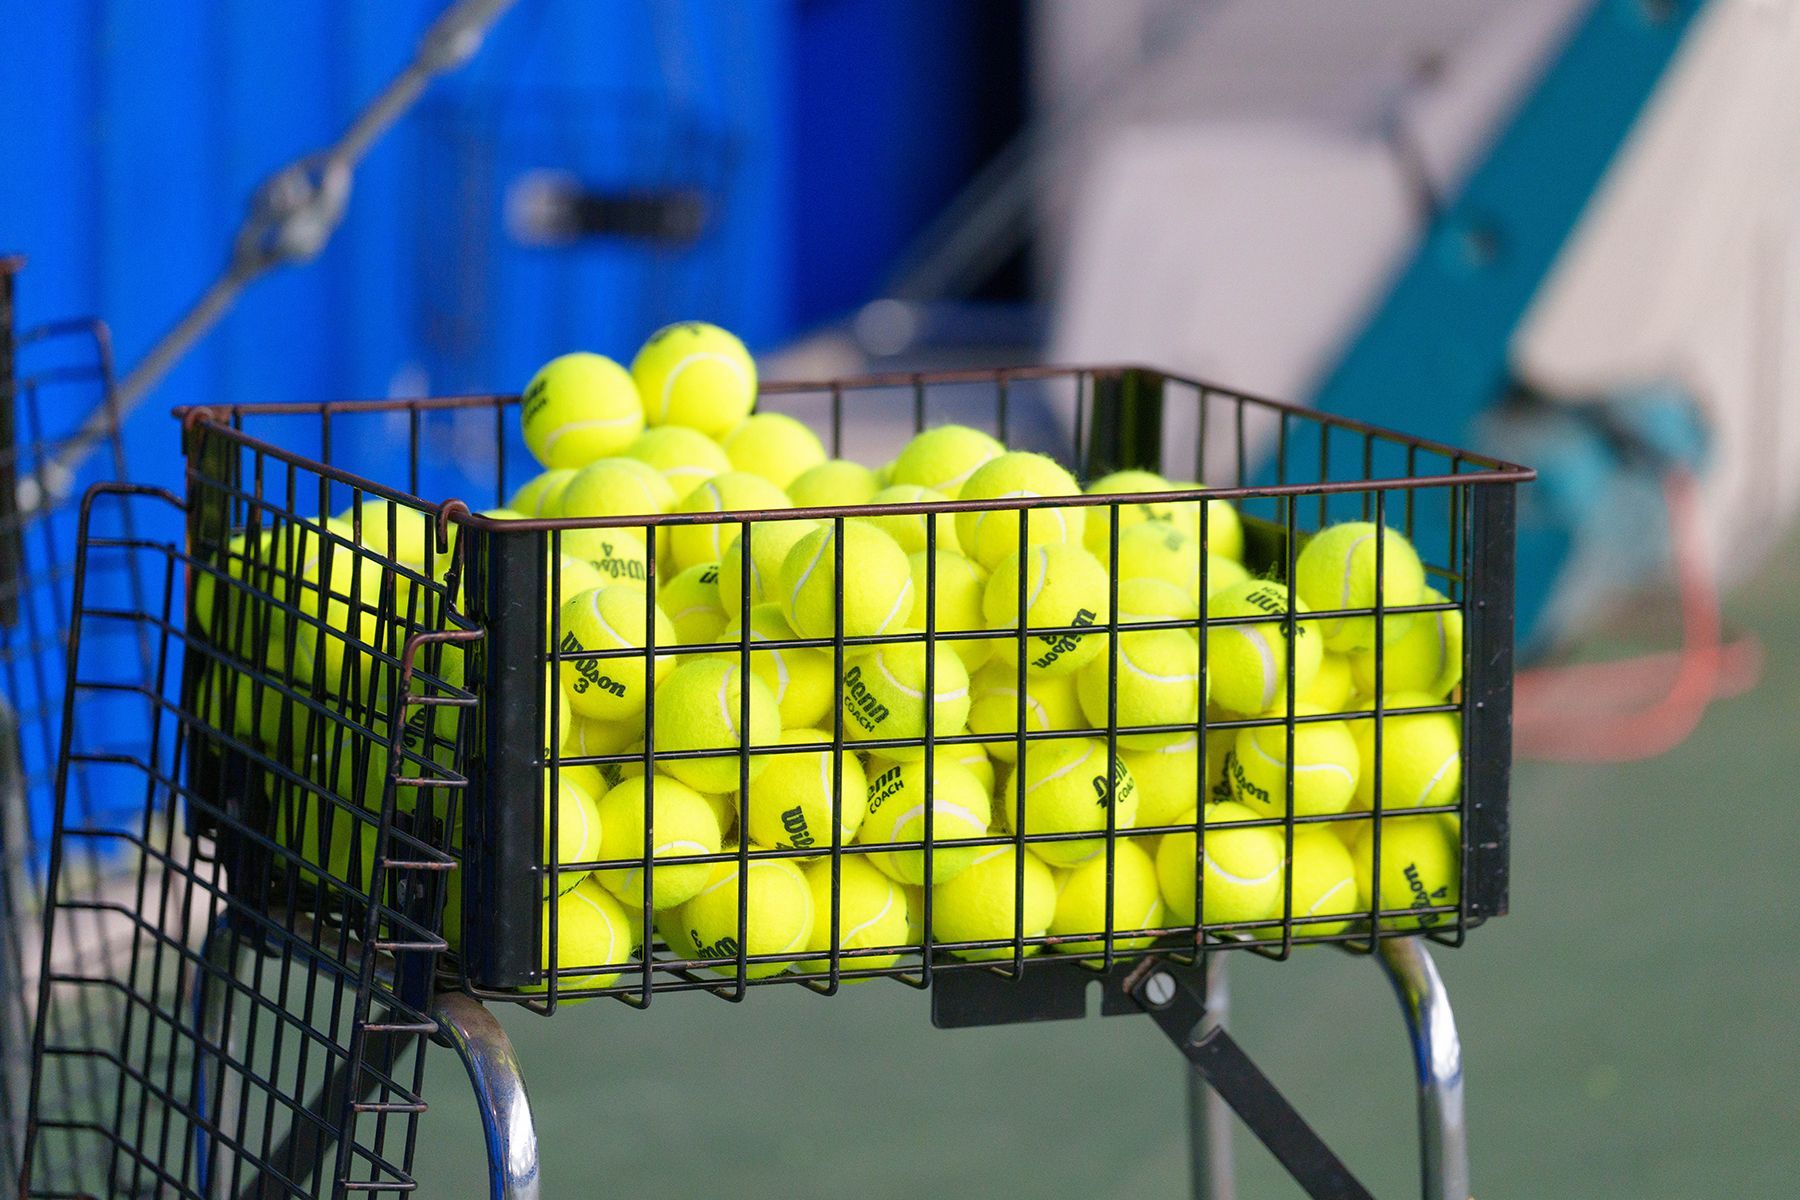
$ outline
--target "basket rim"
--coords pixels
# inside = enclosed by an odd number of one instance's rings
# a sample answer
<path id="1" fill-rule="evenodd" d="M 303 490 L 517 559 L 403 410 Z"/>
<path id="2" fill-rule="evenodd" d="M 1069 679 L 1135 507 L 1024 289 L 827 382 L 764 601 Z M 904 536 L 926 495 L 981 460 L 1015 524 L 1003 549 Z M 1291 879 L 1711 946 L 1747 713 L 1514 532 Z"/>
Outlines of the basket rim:
<path id="1" fill-rule="evenodd" d="M 518 403 L 519 394 L 503 392 L 330 401 L 281 401 L 177 406 L 171 414 L 186 430 L 201 426 L 245 447 L 373 496 L 436 515 L 443 521 L 485 532 L 540 532 L 803 520 L 831 520 L 873 515 L 902 515 L 1148 504 L 1413 490 L 1460 485 L 1525 483 L 1537 478 L 1533 468 L 1336 414 L 1322 412 L 1140 364 L 1097 365 L 1048 365 L 943 371 L 877 373 L 824 380 L 771 381 L 759 385 L 758 395 L 837 394 L 854 390 L 1077 378 L 1114 379 L 1141 372 L 1196 389 L 1202 398 L 1212 393 L 1278 414 L 1473 464 L 1480 469 L 1449 474 L 1391 476 L 1371 479 L 1053 496 L 736 510 L 695 513 L 631 514 L 601 517 L 486 517 L 455 496 L 438 502 L 301 454 L 246 432 L 234 422 L 249 417 L 436 411 L 501 407 Z"/>

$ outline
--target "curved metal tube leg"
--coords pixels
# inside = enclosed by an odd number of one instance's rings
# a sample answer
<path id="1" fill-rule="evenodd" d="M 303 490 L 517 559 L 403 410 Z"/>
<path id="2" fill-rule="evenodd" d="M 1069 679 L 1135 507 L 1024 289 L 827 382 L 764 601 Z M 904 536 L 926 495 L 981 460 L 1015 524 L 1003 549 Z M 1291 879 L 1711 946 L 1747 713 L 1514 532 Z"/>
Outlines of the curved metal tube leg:
<path id="1" fill-rule="evenodd" d="M 491 1200 L 539 1200 L 541 1181 L 535 1128 L 517 1057 L 503 1028 L 486 1006 L 461 993 L 445 992 L 436 997 L 433 1015 L 440 1025 L 439 1038 L 454 1049 L 462 1061 L 474 1087 L 488 1149 Z"/>
<path id="2" fill-rule="evenodd" d="M 1235 1183 L 1232 1136 L 1234 1115 L 1222 1098 L 1205 1080 L 1199 1071 L 1183 1065 L 1187 1077 L 1192 1188 L 1195 1200 L 1235 1200 Z M 1206 1008 L 1202 1026 L 1203 1031 L 1225 1026 L 1229 1014 L 1228 955 L 1212 954 L 1206 960 Z"/>
<path id="3" fill-rule="evenodd" d="M 1469 1200 L 1471 1194 L 1464 1101 L 1464 1081 L 1461 1047 L 1448 995 L 1423 938 L 1393 938 L 1380 941 L 1380 957 L 1400 1001 L 1409 1028 L 1418 1085 L 1422 1194 L 1425 1200 Z"/>

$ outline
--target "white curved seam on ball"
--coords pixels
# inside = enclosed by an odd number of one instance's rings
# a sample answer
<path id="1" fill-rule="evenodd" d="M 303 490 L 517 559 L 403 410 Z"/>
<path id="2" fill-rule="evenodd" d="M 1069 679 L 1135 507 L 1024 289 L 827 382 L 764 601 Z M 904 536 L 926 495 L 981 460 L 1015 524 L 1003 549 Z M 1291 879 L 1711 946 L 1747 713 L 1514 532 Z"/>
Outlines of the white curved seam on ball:
<path id="1" fill-rule="evenodd" d="M 910 615 L 913 608 L 913 588 L 909 572 L 904 580 L 889 611 L 883 618 L 876 632 L 884 633 L 895 627 L 896 623 L 903 620 Z"/>
<path id="2" fill-rule="evenodd" d="M 1281 672 L 1277 670 L 1274 660 L 1273 648 L 1268 639 L 1260 630 L 1240 627 L 1238 631 L 1254 648 L 1260 661 L 1262 682 L 1261 700 L 1258 711 L 1264 711 L 1271 707 L 1281 683 Z"/>
<path id="3" fill-rule="evenodd" d="M 1443 761 L 1426 783 L 1412 807 L 1423 807 L 1427 805 L 1429 797 L 1448 771 L 1454 766 L 1460 766 L 1460 751 L 1454 751 Z"/>
<path id="4" fill-rule="evenodd" d="M 1205 857 L 1206 867 L 1227 882 L 1235 884 L 1258 884 L 1266 882 L 1279 874 L 1284 864 L 1278 861 L 1275 867 L 1261 877 L 1244 876 L 1238 875 L 1221 867 L 1214 855 L 1208 854 Z"/>
<path id="5" fill-rule="evenodd" d="M 724 720 L 726 729 L 734 743 L 740 741 L 735 724 L 735 715 L 731 711 L 727 694 L 732 675 L 737 669 L 736 664 L 727 664 L 726 673 L 722 676 L 716 693 L 720 714 Z"/>
<path id="6" fill-rule="evenodd" d="M 810 579 L 811 575 L 824 555 L 831 547 L 836 534 L 835 528 L 828 528 L 827 535 L 790 590 L 788 598 L 789 611 L 798 611 L 798 597 Z"/>
<path id="7" fill-rule="evenodd" d="M 1084 765 L 1092 756 L 1092 750 L 1079 758 L 1072 760 L 1027 786 L 1024 793 L 1028 796 L 1045 784 L 1059 780 Z"/>
<path id="8" fill-rule="evenodd" d="M 881 921 L 893 911 L 893 896 L 896 889 L 890 886 L 881 909 L 876 913 L 847 931 L 840 930 L 840 949 L 861 948 L 850 946 L 852 940 Z M 822 950 L 829 952 L 829 943 Z M 840 902 L 840 917 L 842 907 Z"/>
<path id="9" fill-rule="evenodd" d="M 1373 537 L 1374 533 L 1365 533 L 1357 537 L 1347 549 L 1345 555 L 1339 608 L 1349 608 L 1351 593 L 1354 581 L 1354 566 L 1355 554 L 1362 544 Z"/>
<path id="10" fill-rule="evenodd" d="M 1310 763 L 1296 763 L 1293 768 L 1296 774 L 1312 771 L 1331 770 L 1342 774 L 1347 782 L 1354 783 L 1354 778 L 1346 767 L 1336 762 L 1325 761 Z M 1260 738 L 1254 736 L 1248 739 L 1258 755 L 1274 769 L 1285 771 L 1286 767 L 1285 761 L 1270 754 L 1262 744 Z"/>
<path id="11" fill-rule="evenodd" d="M 659 417 L 666 422 L 671 399 L 671 392 L 680 374 L 691 366 L 708 360 L 720 362 L 737 377 L 740 383 L 748 384 L 748 379 L 739 363 L 714 351 L 696 351 L 678 360 L 665 376 L 661 392 Z"/>
<path id="12" fill-rule="evenodd" d="M 1143 679 L 1157 684 L 1192 683 L 1198 684 L 1199 677 L 1198 672 L 1175 674 L 1165 674 L 1147 669 L 1131 658 L 1128 647 L 1121 646 L 1120 655 L 1121 664 L 1130 669 L 1134 674 Z"/>
<path id="13" fill-rule="evenodd" d="M 628 425 L 642 419 L 628 414 L 627 416 L 607 419 L 592 419 L 564 423 L 555 428 L 546 439 L 542 447 L 542 458 L 551 458 L 553 449 L 565 434 L 592 429 L 608 430 L 624 425 Z"/>
<path id="14" fill-rule="evenodd" d="M 1342 910 L 1332 910 L 1325 914 L 1320 913 L 1321 908 L 1347 887 L 1355 888 L 1354 877 L 1341 880 L 1322 895 L 1305 911 L 1304 916 L 1328 915 L 1338 915 Z M 1317 932 L 1316 927 L 1302 927 L 1306 930 Z M 1296 930 L 1297 934 L 1303 930 Z"/>

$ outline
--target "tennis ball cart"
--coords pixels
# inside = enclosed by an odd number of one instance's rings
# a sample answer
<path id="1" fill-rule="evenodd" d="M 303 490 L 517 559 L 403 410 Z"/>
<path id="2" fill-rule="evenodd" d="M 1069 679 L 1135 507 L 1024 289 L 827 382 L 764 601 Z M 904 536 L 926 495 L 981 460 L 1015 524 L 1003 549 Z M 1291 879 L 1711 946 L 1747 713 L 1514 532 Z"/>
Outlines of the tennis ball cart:
<path id="1" fill-rule="evenodd" d="M 507 457 L 519 401 L 510 395 L 182 410 L 185 494 L 117 484 L 90 494 L 180 517 L 182 539 L 82 533 L 67 702 L 105 684 L 99 631 L 123 626 L 150 640 L 161 686 L 135 694 L 161 734 L 135 770 L 143 821 L 125 834 L 75 822 L 60 802 L 46 936 L 97 899 L 63 864 L 75 846 L 99 842 L 144 864 L 129 962 L 46 978 L 46 990 L 123 995 L 129 1019 L 117 1033 L 38 1035 L 25 1195 L 338 1196 L 412 1191 L 425 1052 L 448 1047 L 465 1065 L 483 1118 L 493 1197 L 557 1194 L 540 1176 L 524 1071 L 492 1010 L 513 1003 L 546 1015 L 604 999 L 637 1009 L 693 991 L 740 1003 L 762 986 L 803 986 L 825 996 L 876 978 L 930 991 L 933 1023 L 943 1029 L 1084 1017 L 1096 986 L 1103 1015 L 1148 1014 L 1185 1060 L 1195 1196 L 1230 1196 L 1232 1112 L 1313 1197 L 1368 1194 L 1228 1032 L 1226 965 L 1233 954 L 1347 953 L 1377 961 L 1398 991 L 1417 1076 L 1422 1194 L 1469 1196 L 1460 1043 L 1429 943 L 1452 946 L 1507 905 L 1515 487 L 1533 474 L 1515 465 L 1141 367 L 914 374 L 762 387 L 757 407 L 805 420 L 835 456 L 954 420 L 1051 454 L 1085 483 L 1133 467 L 1211 483 L 1164 490 L 589 518 L 528 518 L 493 511 L 536 467 Z M 936 553 L 968 513 L 1001 518 L 1021 561 L 1075 512 L 1111 582 L 1103 611 L 1037 621 L 1023 570 L 1003 627 L 946 620 Z M 1291 581 L 1310 537 L 1347 521 L 1398 531 L 1416 551 L 1433 591 L 1388 603 L 1387 535 L 1371 538 L 1374 588 L 1331 609 L 1299 601 L 1222 615 L 1206 605 L 1226 524 L 1241 532 L 1241 578 Z M 1167 629 L 1192 635 L 1204 697 L 1210 646 L 1255 633 L 1272 704 L 1253 714 L 1200 705 L 1181 721 L 1122 722 L 1131 639 Z M 757 542 L 795 521 L 818 523 L 835 591 L 829 629 L 771 639 L 755 633 Z M 916 519 L 924 547 L 912 620 L 896 629 L 847 628 L 845 591 L 861 581 L 846 521 Z M 735 600 L 710 641 L 667 641 L 655 617 L 674 532 L 702 527 L 739 569 Z M 1146 518 L 1189 523 L 1194 611 L 1140 613 L 1120 604 L 1120 534 Z M 778 756 L 805 754 L 822 764 L 830 835 L 805 845 L 763 845 L 746 833 L 759 779 Z M 843 697 L 846 670 L 886 647 L 923 647 L 918 731 L 884 738 L 859 727 Z M 826 716 L 802 738 L 766 736 L 751 679 L 781 652 L 819 655 L 838 685 Z M 940 648 L 982 642 L 1014 677 L 1010 719 L 941 729 Z M 565 636 L 563 603 L 599 561 L 641 584 L 644 637 L 595 650 Z M 1369 776 L 1363 802 L 1316 812 L 1299 803 L 1299 742 L 1333 721 L 1358 731 Z M 865 761 L 921 785 L 917 825 L 872 840 L 844 829 L 845 782 Z M 1436 697 L 1389 691 L 1390 647 L 1423 621 L 1456 625 L 1454 686 Z M 1029 674 L 1040 649 L 1098 641 L 1098 698 L 1061 720 L 1045 720 Z M 1079 739 L 1099 764 L 1084 824 L 1043 820 L 1030 766 Z M 1303 644 L 1360 621 L 1367 693 L 1313 704 Z M 434 502 L 419 495 L 425 458 L 472 436 L 501 447 L 485 495 Z M 559 686 L 564 678 L 653 680 L 639 723 L 601 737 Z M 703 721 L 655 699 L 667 668 L 703 658 L 737 668 L 707 718 L 724 736 L 692 737 Z M 935 797 L 975 747 L 999 769 L 987 828 L 952 827 Z M 717 838 L 669 856 L 687 826 L 659 788 L 699 766 L 736 777 L 705 806 Z M 100 551 L 129 556 L 157 586 L 144 608 L 87 603 L 83 570 Z M 1248 733 L 1282 749 L 1261 809 L 1231 805 L 1230 751 Z M 1453 728 L 1456 750 L 1417 795 L 1383 784 L 1407 771 L 1411 721 Z M 904 884 L 906 920 L 873 938 L 856 919 L 866 862 Z M 578 788 L 639 798 L 634 818 L 585 841 L 562 797 Z M 106 1105 L 81 1109 L 42 1086 L 68 1060 L 99 1064 L 116 1085 Z M 1297 865 L 1327 837 L 1360 880 L 1328 905 Z M 1058 892 L 1085 863 L 1097 896 L 1084 921 L 1053 918 Z M 1181 770 L 1133 781 L 1131 756 L 1186 745 Z M 1127 793 L 1175 794 L 1179 815 L 1143 824 Z M 1155 903 L 1141 915 L 1121 890 L 1153 860 Z M 1247 882 L 1232 849 L 1255 842 L 1272 866 Z M 710 925 L 669 891 L 713 893 Z M 64 731 L 63 775 L 86 762 Z"/>

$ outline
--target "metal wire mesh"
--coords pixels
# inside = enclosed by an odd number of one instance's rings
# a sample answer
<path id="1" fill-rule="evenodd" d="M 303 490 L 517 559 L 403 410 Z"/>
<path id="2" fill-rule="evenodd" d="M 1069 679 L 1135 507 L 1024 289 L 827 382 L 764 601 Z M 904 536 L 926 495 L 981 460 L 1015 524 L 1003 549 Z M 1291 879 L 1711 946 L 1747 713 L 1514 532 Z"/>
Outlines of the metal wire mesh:
<path id="1" fill-rule="evenodd" d="M 481 631 L 466 657 L 474 730 L 452 765 L 470 784 L 444 847 L 460 864 L 445 919 L 457 983 L 477 995 L 552 1010 L 563 1000 L 606 996 L 643 1006 L 660 992 L 703 990 L 735 1000 L 762 983 L 797 982 L 830 993 L 848 981 L 882 975 L 927 988 L 947 972 L 996 971 L 1015 977 L 1055 962 L 1104 966 L 1153 952 L 1188 959 L 1220 947 L 1284 957 L 1298 944 L 1327 941 L 1368 952 L 1377 938 L 1424 933 L 1451 944 L 1506 905 L 1507 714 L 1510 708 L 1511 494 L 1529 471 L 1453 449 L 1147 370 L 1104 367 L 945 374 L 765 387 L 760 405 L 811 423 L 831 452 L 886 456 L 899 446 L 866 446 L 878 414 L 909 413 L 914 431 L 952 419 L 982 426 L 1010 445 L 1043 428 L 1063 431 L 1049 450 L 1085 482 L 1118 468 L 1149 467 L 1177 480 L 1206 476 L 1213 488 L 862 506 L 543 520 L 483 518 L 458 499 L 435 506 L 374 481 L 405 474 L 414 489 L 435 424 L 487 425 L 500 449 L 491 503 L 520 481 L 504 453 L 517 419 L 515 397 L 475 397 L 362 404 L 244 406 L 189 413 L 190 510 L 204 513 L 227 501 L 304 524 L 336 510 L 373 570 L 364 595 L 400 595 L 420 578 L 444 579 L 444 627 Z M 765 640 L 753 633 L 753 588 L 742 587 L 732 631 L 687 645 L 656 636 L 656 584 L 672 575 L 670 540 L 696 529 L 749 580 L 758 569 L 755 546 L 795 520 L 833 529 L 830 579 L 858 579 L 858 563 L 846 559 L 845 523 L 863 517 L 918 521 L 925 557 L 914 621 L 874 634 L 846 630 L 843 586 L 831 594 L 832 628 Z M 1220 521 L 1242 522 L 1245 564 L 1253 575 L 1290 580 L 1306 537 L 1334 522 L 1364 519 L 1406 534 L 1443 599 L 1390 606 L 1378 587 L 1372 599 L 1307 613 L 1292 600 L 1249 614 L 1120 618 L 1117 579 L 1122 530 L 1146 515 L 1187 513 L 1200 547 L 1212 547 Z M 1320 622 L 1363 620 L 1380 632 L 1369 663 L 1374 699 L 1358 710 L 1308 711 L 1296 700 L 1295 653 L 1267 712 L 1199 711 L 1192 720 L 1146 725 L 1119 718 L 1120 646 L 1154 630 L 1188 630 L 1206 662 L 1209 640 L 1258 625 L 1292 647 Z M 557 700 L 564 672 L 596 679 L 618 665 L 660 682 L 665 666 L 721 657 L 747 679 L 774 652 L 823 655 L 836 695 L 815 736 L 784 743 L 752 733 L 751 687 L 739 686 L 725 712 L 729 744 L 684 747 L 659 735 L 657 703 L 621 743 L 598 748 L 570 738 L 582 725 Z M 1001 779 L 991 820 L 973 837 L 941 831 L 932 799 L 916 832 L 889 842 L 846 836 L 840 824 L 847 769 L 919 762 L 924 797 L 936 797 L 943 754 L 978 746 L 1015 764 L 1013 778 L 1074 741 L 1100 756 L 1094 784 L 1101 821 L 1059 831 L 1035 826 L 1026 789 Z M 1113 582 L 1103 612 L 958 630 L 940 622 L 936 550 L 958 517 L 1005 514 L 1022 559 L 1040 522 L 1083 520 L 1104 533 L 1091 543 Z M 1006 731 L 936 730 L 936 704 L 922 704 L 922 729 L 879 738 L 857 728 L 858 668 L 874 651 L 999 639 L 1012 643 L 1017 711 Z M 1253 728 L 1284 744 L 1283 786 L 1295 794 L 1295 740 L 1311 723 L 1359 721 L 1372 746 L 1372 801 L 1361 809 L 1202 820 L 1230 756 L 1211 750 Z M 710 760 L 731 772 L 717 809 L 721 841 L 672 863 L 655 838 L 653 805 L 640 802 L 641 844 L 565 862 L 560 796 L 565 780 L 600 778 L 596 791 Z M 1361 846 L 1374 886 L 1351 913 L 1300 911 L 1291 872 L 1281 869 L 1279 910 L 1248 919 L 1208 907 L 1208 845 L 1248 830 L 1276 830 L 1285 863 L 1299 834 L 1320 825 Z M 631 548 L 619 569 L 642 580 L 646 645 L 578 650 L 564 638 L 565 580 L 606 536 Z M 830 845 L 765 845 L 743 836 L 746 795 L 774 755 L 822 755 L 832 807 Z M 1391 703 L 1383 686 L 1389 625 L 1443 613 L 1462 618 L 1461 685 L 1449 697 Z M 905 935 L 850 945 L 845 935 L 845 863 L 906 855 L 920 865 Z M 1394 721 L 1441 713 L 1454 721 L 1461 749 L 1453 787 L 1403 803 L 1381 783 Z M 1026 714 L 1031 659 L 1091 637 L 1104 646 L 1104 698 L 1056 727 L 1032 728 Z M 1007 917 L 981 936 L 944 937 L 933 910 L 946 851 L 999 857 L 1010 876 L 990 899 Z M 1191 745 L 1193 814 L 1135 827 L 1119 814 L 1134 751 L 1185 740 Z M 1149 922 L 1115 911 L 1118 858 L 1150 846 L 1192 872 L 1193 915 Z M 1103 922 L 1051 934 L 1042 919 L 1040 860 L 1094 859 L 1104 863 Z M 566 937 L 567 895 L 594 874 L 642 877 L 610 892 L 626 896 L 628 934 L 601 944 Z M 708 927 L 654 901 L 658 876 L 698 868 L 737 896 Z M 1390 849 L 1402 821 L 1429 821 L 1443 862 L 1434 874 Z M 782 919 L 782 903 L 803 907 L 823 935 L 771 946 L 758 932 Z M 813 900 L 770 901 L 753 879 L 793 874 L 793 863 L 814 871 Z M 1164 444 L 1163 415 L 1178 405 L 1197 415 L 1193 444 Z M 1211 558 L 1194 558 L 1193 596 L 1210 595 Z M 938 654 L 925 652 L 921 695 L 937 696 Z M 1192 856 L 1163 854 L 1165 839 L 1192 839 Z M 395 461 L 396 440 L 376 433 L 404 431 L 407 461 Z M 1021 571 L 1013 611 L 1029 612 Z M 1388 543 L 1376 537 L 1376 579 Z"/>
<path id="2" fill-rule="evenodd" d="M 123 474 L 124 456 L 114 402 L 109 330 L 96 320 L 60 320 L 15 331 L 13 299 L 23 260 L 0 257 L 0 488 L 0 811 L 0 1178 L 19 1177 L 41 954 L 45 877 L 50 849 L 54 774 L 65 711 L 64 683 L 76 536 L 75 500 L 87 483 Z M 69 779 L 69 805 L 95 825 L 129 821 L 139 797 L 115 793 L 90 772 L 76 771 Z M 78 744 L 97 752 L 126 752 L 145 738 L 146 730 L 96 704 L 78 710 Z M 71 923 L 58 949 L 57 963 L 100 963 L 119 952 L 113 930 L 103 918 L 89 913 Z M 111 997 L 94 995 L 50 1007 L 43 1016 L 51 1028 L 98 1036 L 117 1027 L 120 1012 Z M 126 561 L 102 555 L 91 566 L 95 592 L 118 600 L 142 599 L 142 583 Z M 72 1105 L 84 1105 L 99 1094 L 100 1079 L 88 1063 L 69 1061 L 45 1082 Z M 90 415 L 105 416 L 106 435 L 69 479 L 56 476 L 51 467 Z M 104 890 L 116 887 L 129 866 L 113 857 L 83 853 L 69 865 Z M 144 681 L 151 670 L 145 644 L 125 640 L 111 647 L 118 677 Z"/>

